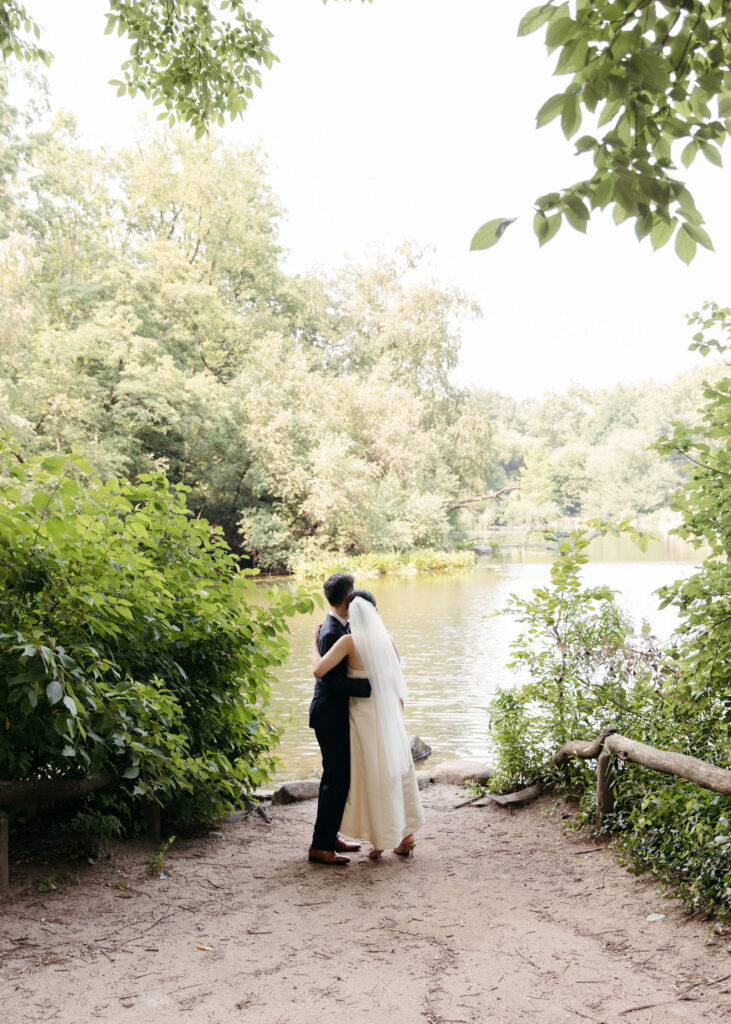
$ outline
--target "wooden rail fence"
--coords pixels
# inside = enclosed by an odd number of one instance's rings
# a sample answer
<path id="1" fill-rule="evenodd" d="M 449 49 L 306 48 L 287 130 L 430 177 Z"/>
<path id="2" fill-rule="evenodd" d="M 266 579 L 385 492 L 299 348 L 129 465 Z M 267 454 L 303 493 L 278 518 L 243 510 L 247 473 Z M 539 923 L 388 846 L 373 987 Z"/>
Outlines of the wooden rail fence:
<path id="1" fill-rule="evenodd" d="M 0 895 L 7 895 L 9 891 L 9 829 L 8 816 L 5 808 L 10 805 L 25 802 L 45 802 L 77 798 L 121 780 L 127 765 L 122 764 L 114 768 L 108 768 L 94 774 L 72 778 L 58 779 L 0 781 Z M 154 800 L 145 801 L 144 811 L 148 836 L 157 842 L 160 837 L 160 807 Z"/>
<path id="2" fill-rule="evenodd" d="M 612 811 L 614 806 L 614 795 L 609 773 L 612 756 L 641 765 L 649 769 L 677 776 L 702 787 L 727 796 L 731 796 L 731 771 L 714 765 L 697 758 L 672 751 L 661 750 L 621 735 L 615 728 L 607 727 L 592 741 L 570 741 L 563 745 L 550 760 L 538 770 L 536 779 L 529 787 L 507 794 L 491 794 L 470 802 L 480 807 L 490 802 L 503 807 L 520 807 L 532 802 L 542 793 L 545 787 L 544 777 L 549 768 L 564 765 L 575 757 L 583 759 L 597 758 L 597 787 L 596 792 L 597 818 Z"/>

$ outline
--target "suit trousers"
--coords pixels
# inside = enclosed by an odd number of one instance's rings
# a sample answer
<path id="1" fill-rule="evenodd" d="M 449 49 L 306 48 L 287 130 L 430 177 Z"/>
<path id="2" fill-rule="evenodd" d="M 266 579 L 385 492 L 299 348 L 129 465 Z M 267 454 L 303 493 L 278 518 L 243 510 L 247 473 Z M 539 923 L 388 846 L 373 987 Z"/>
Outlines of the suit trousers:
<path id="1" fill-rule="evenodd" d="M 317 813 L 312 842 L 312 849 L 333 851 L 348 795 L 350 783 L 350 743 L 349 730 L 346 726 L 342 731 L 325 731 L 316 729 L 315 734 L 322 753 L 323 770 L 320 784 Z"/>

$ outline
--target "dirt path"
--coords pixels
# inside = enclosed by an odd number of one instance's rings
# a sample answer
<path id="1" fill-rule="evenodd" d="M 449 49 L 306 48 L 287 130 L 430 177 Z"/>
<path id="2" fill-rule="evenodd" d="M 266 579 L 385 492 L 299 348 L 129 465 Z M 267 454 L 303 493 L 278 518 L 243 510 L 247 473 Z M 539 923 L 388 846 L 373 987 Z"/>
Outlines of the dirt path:
<path id="1" fill-rule="evenodd" d="M 312 802 L 273 809 L 270 826 L 257 816 L 228 823 L 220 836 L 176 842 L 169 856 L 169 878 L 164 881 L 150 875 L 150 846 L 117 843 L 109 859 L 83 869 L 77 886 L 57 872 L 58 891 L 40 895 L 30 876 L 15 875 L 17 895 L 0 906 L 0 1018 L 4 1024 L 84 1024 L 98 1020 L 139 1024 L 251 1022 L 258 1024 L 368 1024 L 514 1024 L 518 1022 L 636 1024 L 731 1022 L 731 958 L 725 937 L 707 947 L 708 923 L 688 919 L 650 883 L 627 874 L 608 851 L 560 830 L 560 809 L 549 799 L 514 815 L 492 808 L 455 808 L 456 789 L 437 785 L 423 793 L 428 819 L 412 861 L 390 856 L 377 866 L 358 853 L 345 870 L 308 865 L 305 856 L 315 809 Z M 665 919 L 647 922 L 650 913 L 665 913 Z M 120 871 L 130 888 L 119 889 Z"/>

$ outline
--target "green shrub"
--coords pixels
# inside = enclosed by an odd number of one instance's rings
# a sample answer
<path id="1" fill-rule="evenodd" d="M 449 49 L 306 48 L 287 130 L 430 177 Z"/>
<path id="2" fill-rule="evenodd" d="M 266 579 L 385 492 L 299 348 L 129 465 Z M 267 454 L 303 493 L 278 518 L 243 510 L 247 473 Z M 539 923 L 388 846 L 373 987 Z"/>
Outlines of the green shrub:
<path id="1" fill-rule="evenodd" d="M 513 667 L 527 669 L 528 679 L 513 690 L 500 692 L 490 704 L 491 725 L 498 770 L 489 787 L 505 790 L 522 787 L 533 779 L 537 770 L 569 739 L 593 739 L 604 726 L 613 726 L 627 736 L 655 747 L 685 753 L 724 767 L 729 765 L 728 687 L 721 684 L 721 664 L 713 688 L 697 666 L 717 666 L 711 655 L 699 660 L 698 645 L 689 651 L 684 632 L 663 651 L 647 633 L 635 636 L 612 591 L 603 587 L 583 588 L 580 577 L 591 535 L 579 529 L 568 535 L 549 535 L 558 555 L 551 568 L 551 585 L 534 590 L 531 599 L 512 597 L 507 611 L 517 616 L 525 628 L 512 647 Z M 731 800 L 691 784 L 614 758 L 612 764 L 615 810 L 602 819 L 600 830 L 616 834 L 622 854 L 638 870 L 650 870 L 676 885 L 689 906 L 705 910 L 731 911 Z M 549 782 L 570 791 L 581 800 L 582 812 L 573 822 L 581 827 L 594 823 L 596 775 L 595 762 L 577 760 L 547 776 Z M 701 569 L 695 587 L 682 582 L 667 592 L 698 596 L 707 573 Z M 611 528 L 601 523 L 599 533 Z"/>
<path id="2" fill-rule="evenodd" d="M 684 780 L 649 772 L 633 764 L 624 771 L 617 787 L 618 798 L 614 813 L 608 816 L 603 824 L 605 830 L 618 833 L 618 848 L 638 872 L 648 870 L 677 886 L 686 903 L 693 909 L 705 911 L 731 911 L 731 804 L 729 798 L 703 789 Z"/>
<path id="3" fill-rule="evenodd" d="M 20 461 L 6 442 L 0 444 L 0 569 L 0 705 L 5 712 L 0 735 L 0 779 L 62 778 L 122 765 L 124 783 L 104 793 L 104 807 L 128 824 L 130 803 L 154 795 L 172 819 L 208 818 L 224 811 L 263 781 L 274 767 L 278 730 L 265 715 L 273 668 L 288 655 L 286 616 L 315 607 L 310 599 L 281 585 L 261 593 L 247 571 L 240 571 L 219 530 L 187 513 L 184 486 L 171 487 L 162 474 L 143 475 L 136 483 L 92 478 L 84 461 L 58 456 Z"/>

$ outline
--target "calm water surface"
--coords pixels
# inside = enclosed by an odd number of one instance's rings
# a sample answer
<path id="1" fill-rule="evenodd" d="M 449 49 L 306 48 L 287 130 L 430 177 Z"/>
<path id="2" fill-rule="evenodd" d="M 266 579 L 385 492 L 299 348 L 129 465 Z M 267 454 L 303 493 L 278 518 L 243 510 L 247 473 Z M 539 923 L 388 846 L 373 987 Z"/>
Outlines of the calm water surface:
<path id="1" fill-rule="evenodd" d="M 446 575 L 375 578 L 355 581 L 375 592 L 380 612 L 399 649 L 409 692 L 406 713 L 408 731 L 419 735 L 434 748 L 432 762 L 455 756 L 490 756 L 486 704 L 498 688 L 516 684 L 518 676 L 507 668 L 510 644 L 520 630 L 509 616 L 494 617 L 494 612 L 504 607 L 511 592 L 527 597 L 533 588 L 547 583 L 551 557 L 547 551 L 504 548 L 499 559 L 482 560 L 474 569 Z M 583 574 L 587 585 L 604 583 L 621 592 L 621 602 L 639 627 L 644 618 L 662 641 L 672 633 L 676 619 L 673 609 L 658 610 L 655 588 L 691 573 L 701 556 L 676 538 L 654 541 L 644 556 L 630 540 L 613 538 L 596 541 L 591 548 L 592 559 Z M 309 777 L 322 766 L 314 734 L 307 726 L 307 714 L 314 683 L 310 665 L 312 626 L 323 619 L 323 611 L 311 616 L 299 616 L 290 623 L 292 655 L 288 664 L 279 670 L 272 702 L 274 713 L 286 730 L 277 753 L 283 763 L 279 779 Z"/>

